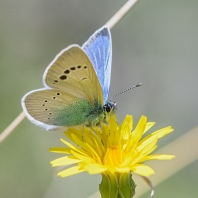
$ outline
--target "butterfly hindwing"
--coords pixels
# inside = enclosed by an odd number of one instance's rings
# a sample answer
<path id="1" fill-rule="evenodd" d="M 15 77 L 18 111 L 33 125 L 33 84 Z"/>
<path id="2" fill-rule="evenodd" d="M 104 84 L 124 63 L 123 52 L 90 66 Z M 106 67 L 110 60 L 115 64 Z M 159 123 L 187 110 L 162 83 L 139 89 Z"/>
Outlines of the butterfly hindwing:
<path id="1" fill-rule="evenodd" d="M 33 119 L 37 120 L 42 123 L 49 125 L 60 126 L 74 126 L 86 123 L 89 119 L 90 115 L 92 115 L 94 108 L 89 102 L 81 98 L 75 96 L 69 93 L 63 92 L 61 90 L 55 89 L 40 89 L 42 90 L 37 90 L 30 93 L 25 97 L 25 101 L 24 101 L 27 108 L 28 113 Z"/>
<path id="2" fill-rule="evenodd" d="M 94 33 L 82 47 L 85 51 L 92 63 L 98 77 L 101 86 L 103 91 L 104 100 L 105 104 L 107 102 L 110 84 L 111 73 L 112 57 L 112 48 L 111 35 L 109 29 L 106 27 L 102 27 Z"/>

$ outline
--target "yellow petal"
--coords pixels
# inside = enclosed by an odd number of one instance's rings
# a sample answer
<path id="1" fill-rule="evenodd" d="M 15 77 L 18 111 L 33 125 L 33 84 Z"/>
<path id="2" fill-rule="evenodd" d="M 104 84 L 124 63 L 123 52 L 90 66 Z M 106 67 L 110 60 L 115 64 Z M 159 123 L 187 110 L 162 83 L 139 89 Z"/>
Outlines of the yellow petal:
<path id="1" fill-rule="evenodd" d="M 134 136 L 135 142 L 138 142 L 142 136 L 145 130 L 147 119 L 147 117 L 146 116 L 142 116 L 139 121 L 135 129 L 132 133 L 133 138 Z"/>
<path id="2" fill-rule="evenodd" d="M 68 148 L 54 147 L 56 148 L 50 148 L 49 150 L 50 152 L 59 153 L 70 154 L 70 150 L 72 149 Z"/>
<path id="3" fill-rule="evenodd" d="M 84 167 L 89 174 L 98 174 L 106 171 L 108 169 L 106 167 L 100 164 L 89 164 Z"/>
<path id="4" fill-rule="evenodd" d="M 145 156 L 143 161 L 150 160 L 170 160 L 176 157 L 173 155 L 159 154 L 153 154 L 155 155 L 151 155 Z"/>
<path id="5" fill-rule="evenodd" d="M 72 155 L 76 157 L 74 158 L 80 159 L 78 160 L 83 161 L 87 163 L 93 163 L 94 162 L 93 158 L 90 157 L 85 155 L 79 154 L 79 153 L 72 150 L 71 153 L 72 154 L 74 154 Z"/>
<path id="6" fill-rule="evenodd" d="M 81 126 L 79 129 L 74 128 L 70 128 L 63 134 L 67 135 L 65 136 L 68 137 L 73 143 L 72 134 L 74 134 L 80 139 L 81 138 L 82 140 L 82 132 L 83 130 Z"/>
<path id="7" fill-rule="evenodd" d="M 173 130 L 171 126 L 167 126 L 169 127 L 166 127 L 162 129 L 156 131 L 150 134 L 141 140 L 139 143 L 140 144 L 144 141 L 145 141 L 150 138 L 155 137 L 159 138 L 158 139 L 163 137 L 167 135 L 173 131 L 174 129 Z"/>
<path id="8" fill-rule="evenodd" d="M 146 125 L 146 127 L 143 134 L 145 134 L 154 124 L 155 126 L 155 122 L 147 122 Z"/>
<path id="9" fill-rule="evenodd" d="M 120 127 L 121 134 L 119 135 L 121 135 L 123 140 L 128 140 L 132 130 L 132 122 L 133 124 L 132 116 L 127 115 L 122 124 Z"/>
<path id="10" fill-rule="evenodd" d="M 112 126 L 107 128 L 106 128 L 105 132 L 106 130 L 106 135 L 108 135 L 108 141 L 109 145 L 115 145 L 115 144 L 117 145 L 119 138 L 118 128 L 119 130 L 118 125 L 117 123 L 116 123 L 114 119 L 108 119 L 112 121 L 111 122 Z"/>
<path id="11" fill-rule="evenodd" d="M 82 137 L 81 136 L 79 140 L 79 136 L 78 138 L 75 134 L 71 134 L 71 136 L 73 140 L 74 143 L 84 150 L 87 150 L 88 149 L 85 143 L 85 141 L 82 141 Z"/>
<path id="12" fill-rule="evenodd" d="M 143 155 L 141 154 L 146 154 L 149 152 L 147 151 L 152 151 L 153 149 L 151 148 L 155 147 L 156 143 L 157 143 L 158 139 L 157 137 L 152 137 L 148 139 L 140 144 L 139 146 L 139 143 L 137 149 L 139 152 L 139 154 Z"/>
<path id="13" fill-rule="evenodd" d="M 97 153 L 95 149 L 94 151 L 94 148 L 93 148 L 87 144 L 88 148 L 89 146 L 90 155 L 94 160 L 100 162 L 98 163 L 102 163 L 101 160 L 102 158 L 99 154 L 101 153 Z"/>
<path id="14" fill-rule="evenodd" d="M 77 159 L 70 158 L 69 156 L 64 156 L 66 157 L 62 157 L 57 159 L 50 162 L 51 163 L 53 167 L 58 166 L 62 166 L 69 165 L 81 162 L 81 160 Z"/>
<path id="15" fill-rule="evenodd" d="M 139 175 L 145 176 L 149 176 L 154 174 L 155 173 L 153 169 L 150 167 L 146 165 L 142 164 L 135 164 L 137 165 L 134 165 L 131 167 L 131 171 Z"/>
<path id="16" fill-rule="evenodd" d="M 87 134 L 87 138 L 85 133 L 85 139 L 84 141 L 92 147 L 92 148 L 97 147 L 98 150 L 99 148 L 98 152 L 104 152 L 104 146 L 102 141 L 100 140 L 102 139 L 101 136 L 103 134 L 102 130 L 98 127 L 95 127 L 95 129 L 92 131 L 89 131 L 89 134 Z M 98 134 L 97 135 L 92 133 L 94 132 Z"/>
<path id="17" fill-rule="evenodd" d="M 67 177 L 73 175 L 78 174 L 85 171 L 86 170 L 79 170 L 79 166 L 74 166 L 70 168 L 69 168 L 58 173 L 57 175 L 61 177 Z"/>
<path id="18" fill-rule="evenodd" d="M 62 139 L 60 139 L 61 141 L 62 142 L 72 149 L 71 152 L 73 150 L 77 152 L 82 154 L 83 155 L 87 155 L 86 151 L 85 151 L 81 149 L 76 146 L 74 146 L 68 142 Z"/>
<path id="19" fill-rule="evenodd" d="M 121 173 L 126 173 L 130 172 L 130 168 L 129 167 L 117 168 L 116 166 L 115 171 Z"/>
<path id="20" fill-rule="evenodd" d="M 175 130 L 170 126 L 169 126 L 167 127 L 166 127 L 162 129 L 156 131 L 150 134 L 153 135 L 154 137 L 154 135 L 158 137 L 159 138 L 161 138 L 167 135 L 173 131 Z"/>

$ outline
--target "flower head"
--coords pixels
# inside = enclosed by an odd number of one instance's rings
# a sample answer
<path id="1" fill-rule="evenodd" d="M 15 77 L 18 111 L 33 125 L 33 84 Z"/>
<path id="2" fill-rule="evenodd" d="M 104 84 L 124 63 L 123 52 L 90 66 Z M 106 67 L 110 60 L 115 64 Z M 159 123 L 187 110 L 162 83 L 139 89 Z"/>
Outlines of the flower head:
<path id="1" fill-rule="evenodd" d="M 154 174 L 154 170 L 150 167 L 144 164 L 145 161 L 150 160 L 169 160 L 174 158 L 174 155 L 156 154 L 150 154 L 156 149 L 158 140 L 164 136 L 172 132 L 174 130 L 169 126 L 156 131 L 144 137 L 141 137 L 156 123 L 152 122 L 147 122 L 147 117 L 143 116 L 140 119 L 135 129 L 133 129 L 133 123 L 132 116 L 127 115 L 122 123 L 119 127 L 114 114 L 108 121 L 108 125 L 104 124 L 100 127 L 91 128 L 83 127 L 79 129 L 70 128 L 65 134 L 71 142 L 60 139 L 67 146 L 62 148 L 53 148 L 49 151 L 66 154 L 66 156 L 57 159 L 51 162 L 52 166 L 70 166 L 57 174 L 60 176 L 65 177 L 86 171 L 91 174 L 108 173 L 112 174 L 117 173 L 119 174 L 132 172 L 144 176 L 149 176 Z M 82 139 L 82 130 L 84 134 Z"/>

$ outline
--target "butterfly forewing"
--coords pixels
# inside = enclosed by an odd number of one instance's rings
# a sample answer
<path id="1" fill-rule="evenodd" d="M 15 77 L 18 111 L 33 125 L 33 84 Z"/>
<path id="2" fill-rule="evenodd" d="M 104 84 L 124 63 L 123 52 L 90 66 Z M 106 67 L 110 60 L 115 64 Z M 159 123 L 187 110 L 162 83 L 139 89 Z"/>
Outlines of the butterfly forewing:
<path id="1" fill-rule="evenodd" d="M 55 59 L 48 67 L 45 72 L 44 77 L 44 84 L 52 88 L 56 88 L 61 89 L 78 97 L 83 98 L 93 104 L 95 98 L 96 99 L 103 104 L 103 97 L 102 90 L 95 72 L 91 63 L 89 59 L 83 50 L 77 45 L 72 45 L 61 52 Z M 87 80 L 93 84 L 94 84 L 94 90 L 87 86 Z"/>
<path id="2" fill-rule="evenodd" d="M 101 85 L 103 92 L 105 104 L 107 102 L 109 90 L 111 74 L 112 52 L 112 48 L 111 35 L 109 29 L 106 27 L 102 27 L 94 33 L 82 47 L 85 51 L 91 61 L 93 65 Z"/>

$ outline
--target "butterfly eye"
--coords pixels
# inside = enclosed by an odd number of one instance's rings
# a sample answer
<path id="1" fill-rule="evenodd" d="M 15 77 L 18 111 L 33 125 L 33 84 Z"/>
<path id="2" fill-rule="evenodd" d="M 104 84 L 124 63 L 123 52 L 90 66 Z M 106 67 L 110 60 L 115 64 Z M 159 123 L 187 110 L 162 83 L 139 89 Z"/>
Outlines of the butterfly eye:
<path id="1" fill-rule="evenodd" d="M 111 110 L 111 108 L 108 104 L 106 107 L 106 111 L 109 113 Z"/>
<path id="2" fill-rule="evenodd" d="M 104 105 L 103 109 L 108 113 L 110 112 L 112 107 L 108 104 L 108 103 Z"/>

